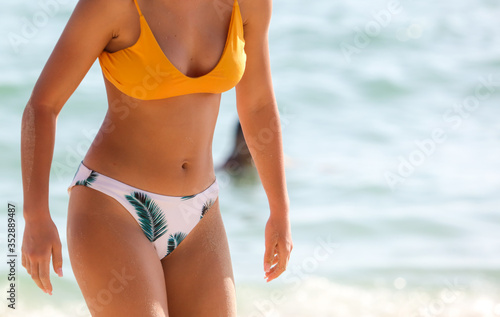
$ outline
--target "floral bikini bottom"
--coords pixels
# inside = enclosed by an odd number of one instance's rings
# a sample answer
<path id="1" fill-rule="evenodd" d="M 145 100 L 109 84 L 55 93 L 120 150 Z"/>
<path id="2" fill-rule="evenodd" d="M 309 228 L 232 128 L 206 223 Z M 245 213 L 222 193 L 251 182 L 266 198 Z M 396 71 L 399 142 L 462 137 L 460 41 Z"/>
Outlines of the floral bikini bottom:
<path id="1" fill-rule="evenodd" d="M 71 184 L 68 188 L 68 195 L 73 186 L 82 185 L 99 191 L 117 200 L 137 221 L 146 237 L 152 242 L 160 260 L 171 253 L 182 241 L 198 223 L 217 199 L 219 190 L 216 179 L 207 189 L 197 194 L 188 196 L 164 196 L 139 189 L 99 173 L 86 167 L 82 161 L 79 166 Z"/>

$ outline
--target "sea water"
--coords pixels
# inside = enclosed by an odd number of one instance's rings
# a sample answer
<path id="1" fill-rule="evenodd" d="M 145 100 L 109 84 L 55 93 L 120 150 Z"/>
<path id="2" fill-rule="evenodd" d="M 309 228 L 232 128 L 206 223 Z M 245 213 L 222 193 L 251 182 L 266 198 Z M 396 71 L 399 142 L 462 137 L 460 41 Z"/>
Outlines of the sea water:
<path id="1" fill-rule="evenodd" d="M 287 272 L 277 280 L 266 283 L 263 277 L 264 228 L 269 212 L 265 193 L 258 181 L 234 179 L 219 171 L 221 209 L 229 240 L 236 284 L 239 316 L 329 316 L 467 316 L 500 317 L 500 41 L 499 32 L 500 2 L 492 0 L 422 2 L 418 1 L 327 1 L 275 0 L 269 34 L 269 45 L 274 88 L 281 115 L 294 247 Z M 23 267 L 18 266 L 18 304 L 15 312 L 7 308 L 6 207 L 8 200 L 17 204 L 18 252 L 20 248 L 23 227 L 20 161 L 20 126 L 22 112 L 37 79 L 75 5 L 74 0 L 32 1 L 21 0 L 3 3 L 0 15 L 0 74 L 1 128 L 0 139 L 1 249 L 6 258 L 0 266 L 1 316 L 89 316 L 71 269 L 65 236 L 68 197 L 65 190 L 106 114 L 106 97 L 101 73 L 96 63 L 60 113 L 50 183 L 50 209 L 63 243 L 64 279 L 52 273 L 53 297 L 38 289 Z M 233 90 L 224 94 L 214 140 L 213 152 L 215 164 L 221 164 L 231 151 L 236 120 L 235 95 Z"/>

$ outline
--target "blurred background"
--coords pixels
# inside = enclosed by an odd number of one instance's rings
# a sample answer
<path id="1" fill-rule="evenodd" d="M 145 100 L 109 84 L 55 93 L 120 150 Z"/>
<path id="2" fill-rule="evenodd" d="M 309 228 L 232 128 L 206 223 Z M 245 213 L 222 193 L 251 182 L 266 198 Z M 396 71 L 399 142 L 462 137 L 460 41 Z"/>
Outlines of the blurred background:
<path id="1" fill-rule="evenodd" d="M 270 46 L 273 81 L 282 119 L 294 247 L 288 271 L 280 278 L 268 284 L 263 279 L 264 228 L 269 211 L 265 194 L 256 176 L 219 170 L 217 174 L 221 187 L 220 203 L 230 245 L 237 290 L 239 317 L 269 316 L 357 316 L 467 316 L 500 317 L 500 43 L 499 30 L 500 1 L 487 0 L 423 2 L 419 1 L 388 1 L 274 0 L 270 36 Z M 68 197 L 66 189 L 104 117 L 107 107 L 102 76 L 97 62 L 59 115 L 50 185 L 50 208 L 62 238 L 64 255 L 64 279 L 52 273 L 53 297 L 38 289 L 22 266 L 18 265 L 18 305 L 14 314 L 7 306 L 7 201 L 17 205 L 18 247 L 20 251 L 23 227 L 20 161 L 20 130 L 21 116 L 32 89 L 76 2 L 72 0 L 18 1 L 3 2 L 0 14 L 0 92 L 1 112 L 0 154 L 1 196 L 0 249 L 4 259 L 0 265 L 0 316 L 90 316 L 70 267 L 65 236 Z M 237 117 L 233 90 L 224 94 L 213 146 L 214 161 L 220 166 L 232 152 Z"/>

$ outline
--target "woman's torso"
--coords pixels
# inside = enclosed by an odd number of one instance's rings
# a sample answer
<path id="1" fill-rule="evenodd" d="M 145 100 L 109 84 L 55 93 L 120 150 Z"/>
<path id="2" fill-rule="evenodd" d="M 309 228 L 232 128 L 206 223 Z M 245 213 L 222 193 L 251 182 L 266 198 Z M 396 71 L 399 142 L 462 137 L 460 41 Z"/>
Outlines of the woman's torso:
<path id="1" fill-rule="evenodd" d="M 155 100 L 139 100 L 126 95 L 105 78 L 105 84 L 108 97 L 108 110 L 102 125 L 84 160 L 85 165 L 103 174 L 143 190 L 171 196 L 181 196 L 200 192 L 209 186 L 215 178 L 212 157 L 212 140 L 220 103 L 221 94 L 203 93 L 190 94 Z M 211 71 L 218 64 L 225 44 L 230 22 L 233 1 L 187 1 L 181 4 L 168 1 L 158 2 L 139 0 L 141 10 L 165 55 L 179 71 L 191 77 L 201 76 Z M 106 50 L 113 52 L 129 47 L 135 43 L 141 31 L 135 4 L 131 1 L 131 19 L 115 42 L 111 41 Z"/>

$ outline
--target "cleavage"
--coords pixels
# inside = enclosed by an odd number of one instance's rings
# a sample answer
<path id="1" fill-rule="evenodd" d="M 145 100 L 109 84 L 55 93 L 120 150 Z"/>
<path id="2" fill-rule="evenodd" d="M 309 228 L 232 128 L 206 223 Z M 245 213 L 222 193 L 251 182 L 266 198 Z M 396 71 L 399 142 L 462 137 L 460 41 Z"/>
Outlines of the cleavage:
<path id="1" fill-rule="evenodd" d="M 195 4 L 191 3 L 184 8 L 161 2 L 154 3 L 150 1 L 148 7 L 144 7 L 145 2 L 139 4 L 144 18 L 164 55 L 176 69 L 188 77 L 200 77 L 207 74 L 215 68 L 222 57 L 228 34 L 231 15 L 231 10 L 223 10 L 225 14 L 218 14 L 216 6 L 212 3 Z"/>

